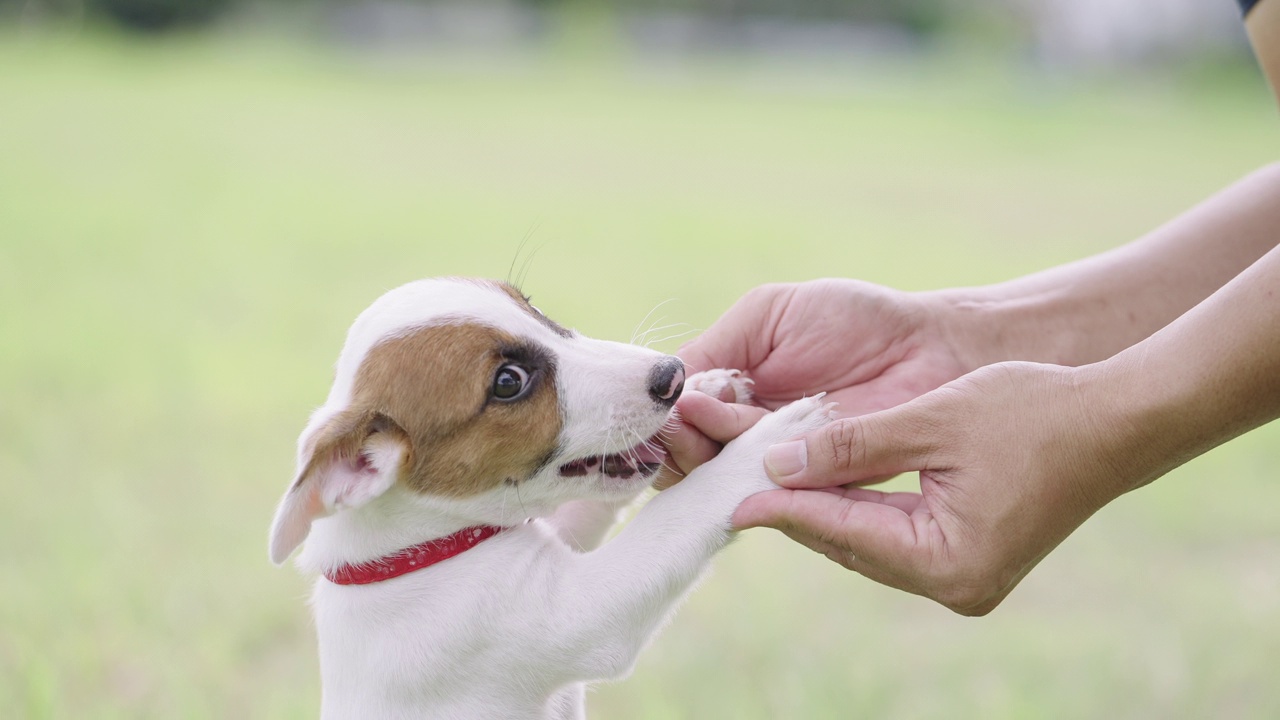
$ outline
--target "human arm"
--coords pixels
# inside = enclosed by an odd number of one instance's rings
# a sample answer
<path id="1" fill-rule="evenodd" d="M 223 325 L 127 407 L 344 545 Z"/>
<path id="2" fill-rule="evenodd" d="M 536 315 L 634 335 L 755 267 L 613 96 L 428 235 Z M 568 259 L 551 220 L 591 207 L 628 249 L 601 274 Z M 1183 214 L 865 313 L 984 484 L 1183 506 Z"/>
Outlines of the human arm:
<path id="1" fill-rule="evenodd" d="M 1280 4 L 1273 0 L 1265 0 L 1254 6 L 1247 16 L 1245 24 L 1250 40 L 1263 71 L 1270 81 L 1274 93 L 1280 98 Z"/>
<path id="2" fill-rule="evenodd" d="M 1280 416 L 1280 251 L 1277 247 L 1195 308 L 1151 336 L 1105 361 L 1077 368 L 1031 363 L 1005 363 L 989 366 L 902 406 L 871 415 L 845 419 L 771 454 L 770 467 L 786 466 L 789 452 L 804 447 L 805 469 L 773 478 L 788 489 L 759 494 L 745 501 L 734 516 L 737 528 L 768 525 L 878 582 L 929 597 L 964 615 L 990 613 L 1040 560 L 1094 512 L 1118 496 L 1146 484 L 1206 450 Z M 835 487 L 873 476 L 920 470 L 920 493 L 882 493 L 867 489 Z"/>
<path id="3" fill-rule="evenodd" d="M 903 403 L 985 365 L 1012 359 L 1072 366 L 1100 361 L 1143 339 L 1207 297 L 1277 243 L 1275 228 L 1280 227 L 1280 167 L 1277 163 L 1249 175 L 1178 218 L 1133 243 L 1095 257 L 998 285 L 912 294 L 848 279 L 762 286 L 748 293 L 705 333 L 681 349 L 680 356 L 695 369 L 740 368 L 753 378 L 757 402 L 772 409 L 807 394 L 826 390 L 845 416 L 870 413 Z M 686 418 L 668 442 L 674 472 L 663 470 L 658 486 L 667 486 L 708 458 L 760 415 L 741 408 L 731 413 L 718 408 L 713 400 L 692 394 L 678 403 Z"/>
<path id="4" fill-rule="evenodd" d="M 964 366 L 971 369 L 1006 360 L 1023 360 L 1073 366 L 1101 361 L 1147 337 L 1213 293 L 1280 242 L 1275 229 L 1280 226 L 1280 164 L 1273 164 L 1254 172 L 1180 216 L 1138 240 L 1102 254 L 1003 283 L 977 288 L 939 291 L 933 299 L 947 318 L 944 324 Z"/>

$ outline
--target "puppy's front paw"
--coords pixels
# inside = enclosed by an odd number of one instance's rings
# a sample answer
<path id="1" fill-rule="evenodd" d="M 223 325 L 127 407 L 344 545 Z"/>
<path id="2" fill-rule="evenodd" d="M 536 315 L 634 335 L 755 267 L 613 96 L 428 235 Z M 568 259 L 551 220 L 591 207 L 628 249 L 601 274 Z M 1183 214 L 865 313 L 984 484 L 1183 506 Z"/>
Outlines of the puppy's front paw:
<path id="1" fill-rule="evenodd" d="M 796 438 L 826 425 L 834 419 L 836 403 L 822 401 L 826 393 L 820 393 L 793 402 L 765 417 L 743 436 L 754 435 L 757 442 L 772 444 Z"/>
<path id="2" fill-rule="evenodd" d="M 748 495 L 778 487 L 769 479 L 764 467 L 764 456 L 768 448 L 775 444 L 798 438 L 831 422 L 834 416 L 835 403 L 822 402 L 824 393 L 796 401 L 766 416 L 738 438 L 730 442 L 716 459 L 708 463 L 724 470 L 726 474 L 732 476 L 740 491 L 745 491 L 744 498 Z"/>
<path id="3" fill-rule="evenodd" d="M 685 389 L 700 392 L 727 402 L 743 404 L 749 402 L 752 397 L 751 387 L 754 383 L 739 370 L 728 369 L 714 369 L 693 374 L 685 380 Z"/>

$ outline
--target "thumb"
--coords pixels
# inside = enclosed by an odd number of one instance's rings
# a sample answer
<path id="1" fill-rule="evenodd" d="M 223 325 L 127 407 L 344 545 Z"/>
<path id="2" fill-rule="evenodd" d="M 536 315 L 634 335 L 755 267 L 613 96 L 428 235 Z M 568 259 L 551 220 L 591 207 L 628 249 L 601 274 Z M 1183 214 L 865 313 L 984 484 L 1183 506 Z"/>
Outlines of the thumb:
<path id="1" fill-rule="evenodd" d="M 904 472 L 923 469 L 935 446 L 933 437 L 921 430 L 931 424 L 919 422 L 916 416 L 922 411 L 910 404 L 877 413 L 837 420 L 798 439 L 773 445 L 765 453 L 765 465 L 770 478 L 783 487 L 796 488 L 823 488 L 860 482 Z"/>

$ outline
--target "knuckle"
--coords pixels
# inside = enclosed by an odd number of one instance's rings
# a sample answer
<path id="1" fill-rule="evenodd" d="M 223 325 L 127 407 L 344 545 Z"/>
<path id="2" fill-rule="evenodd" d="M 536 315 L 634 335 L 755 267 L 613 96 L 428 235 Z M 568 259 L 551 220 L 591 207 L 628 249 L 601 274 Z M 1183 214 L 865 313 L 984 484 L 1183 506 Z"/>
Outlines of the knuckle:
<path id="1" fill-rule="evenodd" d="M 824 525 L 810 529 L 816 539 L 825 546 L 835 548 L 842 548 L 844 544 L 837 527 L 830 526 Z M 837 523 L 843 522 L 843 519 L 837 521 Z"/>
<path id="2" fill-rule="evenodd" d="M 842 503 L 836 518 L 835 527 L 832 529 L 833 535 L 837 529 L 847 528 L 851 522 L 850 515 L 856 505 L 854 501 L 845 499 Z"/>
<path id="3" fill-rule="evenodd" d="M 864 429 L 859 418 L 850 418 L 829 424 L 826 431 L 822 436 L 822 450 L 830 468 L 836 471 L 849 471 L 855 467 L 865 454 Z"/>
<path id="4" fill-rule="evenodd" d="M 661 471 L 652 484 L 652 486 L 655 490 L 660 491 L 673 487 L 681 481 L 684 476 L 671 472 Z"/>
<path id="5" fill-rule="evenodd" d="M 849 570 L 854 570 L 853 564 L 855 559 L 853 554 L 848 550 L 841 548 L 832 548 L 823 553 L 827 559 Z"/>

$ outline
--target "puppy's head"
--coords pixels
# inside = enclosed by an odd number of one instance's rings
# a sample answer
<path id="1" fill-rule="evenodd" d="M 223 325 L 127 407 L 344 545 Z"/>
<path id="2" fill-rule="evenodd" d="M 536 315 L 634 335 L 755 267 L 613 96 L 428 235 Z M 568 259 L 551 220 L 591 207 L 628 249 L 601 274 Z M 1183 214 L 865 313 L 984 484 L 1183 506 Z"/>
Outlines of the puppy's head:
<path id="1" fill-rule="evenodd" d="M 335 381 L 325 404 L 315 412 L 299 439 L 298 474 L 280 503 L 271 532 L 270 557 L 279 564 L 306 538 L 314 519 L 392 497 L 387 491 L 398 485 L 395 502 L 409 503 L 478 524 L 507 524 L 577 498 L 627 498 L 649 482 L 663 459 L 654 437 L 664 424 L 684 382 L 683 364 L 676 358 L 634 346 L 585 338 L 552 322 L 509 285 L 484 281 L 441 279 L 415 282 L 387 293 L 361 314 L 352 327 L 337 364 Z"/>

